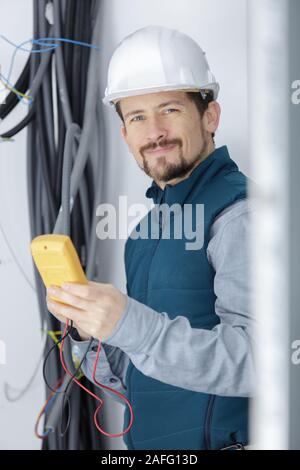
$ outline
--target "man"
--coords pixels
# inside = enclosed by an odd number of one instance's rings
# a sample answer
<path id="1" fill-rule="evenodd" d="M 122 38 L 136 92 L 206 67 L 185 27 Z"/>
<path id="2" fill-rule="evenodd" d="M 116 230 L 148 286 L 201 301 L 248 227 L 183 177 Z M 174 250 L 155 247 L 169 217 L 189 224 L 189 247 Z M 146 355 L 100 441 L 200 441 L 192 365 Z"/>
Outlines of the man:
<path id="1" fill-rule="evenodd" d="M 140 168 L 154 180 L 145 195 L 153 199 L 155 206 L 132 232 L 125 245 L 125 263 L 127 282 L 127 296 L 110 284 L 89 282 L 88 286 L 70 285 L 47 292 L 69 303 L 70 308 L 48 301 L 48 309 L 62 321 L 68 318 L 74 321 L 80 337 L 73 340 L 73 352 L 82 358 L 91 335 L 94 339 L 82 367 L 84 372 L 91 381 L 98 340 L 104 343 L 96 375 L 98 381 L 126 395 L 134 408 L 135 421 L 123 438 L 129 449 L 217 449 L 248 444 L 248 398 L 253 392 L 253 358 L 251 344 L 251 319 L 249 313 L 249 262 L 248 243 L 250 206 L 247 200 L 247 180 L 230 157 L 226 146 L 215 150 L 214 137 L 220 118 L 220 107 L 216 100 L 219 89 L 202 50 L 191 38 L 177 31 L 157 26 L 149 26 L 132 33 L 121 42 L 111 58 L 104 103 L 115 107 L 123 123 L 121 133 Z M 184 232 L 180 238 L 172 236 L 174 228 L 182 216 L 192 214 L 191 224 L 195 224 L 195 208 L 204 204 L 204 221 L 196 227 L 203 233 L 203 244 L 196 249 L 187 249 L 188 236 Z M 161 209 L 163 205 L 176 208 L 168 218 Z M 151 236 L 137 237 L 145 226 Z M 124 429 L 129 425 L 129 411 L 126 407 Z M 173 224 L 169 237 L 164 236 L 172 218 Z M 114 393 L 113 398 L 120 400 Z"/>

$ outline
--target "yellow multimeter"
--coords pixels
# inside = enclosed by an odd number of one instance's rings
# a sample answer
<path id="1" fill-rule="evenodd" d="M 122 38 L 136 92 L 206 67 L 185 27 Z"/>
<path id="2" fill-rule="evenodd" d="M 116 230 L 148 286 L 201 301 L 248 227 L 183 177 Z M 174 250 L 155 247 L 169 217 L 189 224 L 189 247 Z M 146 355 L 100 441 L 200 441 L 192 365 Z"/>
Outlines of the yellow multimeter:
<path id="1" fill-rule="evenodd" d="M 39 235 L 31 241 L 31 251 L 34 261 L 46 287 L 50 287 L 51 285 L 60 287 L 64 283 L 72 283 L 87 284 L 88 281 L 83 270 L 76 250 L 69 236 L 58 234 Z M 51 298 L 56 301 L 62 301 L 52 296 Z"/>

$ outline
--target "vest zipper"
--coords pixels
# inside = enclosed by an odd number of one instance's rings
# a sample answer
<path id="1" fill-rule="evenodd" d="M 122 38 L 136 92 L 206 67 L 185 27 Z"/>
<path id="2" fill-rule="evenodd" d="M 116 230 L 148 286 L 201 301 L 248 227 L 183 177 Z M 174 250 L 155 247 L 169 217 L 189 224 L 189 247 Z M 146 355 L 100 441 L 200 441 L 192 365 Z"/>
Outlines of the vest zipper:
<path id="1" fill-rule="evenodd" d="M 205 444 L 205 449 L 210 451 L 211 447 L 211 425 L 213 409 L 216 396 L 215 395 L 211 395 L 208 402 L 206 415 L 205 422 L 204 434 Z"/>
<path id="2" fill-rule="evenodd" d="M 159 215 L 159 239 L 161 238 L 162 234 L 162 213 L 160 210 Z"/>
<path id="3" fill-rule="evenodd" d="M 163 212 L 159 211 L 159 236 L 155 249 L 153 253 L 151 262 L 152 263 L 153 258 L 158 247 L 159 243 L 161 239 L 162 233 L 162 213 Z M 165 188 L 162 192 L 161 197 L 158 203 L 158 209 L 164 200 L 165 196 L 166 186 Z M 148 276 L 147 289 L 147 302 L 148 300 L 148 287 L 149 279 L 150 267 L 149 268 Z M 150 263 L 150 266 L 152 265 Z"/>
<path id="4" fill-rule="evenodd" d="M 159 211 L 159 241 L 162 235 L 162 211 Z M 166 187 L 165 188 L 162 193 L 161 198 L 159 202 L 159 207 L 164 203 Z"/>

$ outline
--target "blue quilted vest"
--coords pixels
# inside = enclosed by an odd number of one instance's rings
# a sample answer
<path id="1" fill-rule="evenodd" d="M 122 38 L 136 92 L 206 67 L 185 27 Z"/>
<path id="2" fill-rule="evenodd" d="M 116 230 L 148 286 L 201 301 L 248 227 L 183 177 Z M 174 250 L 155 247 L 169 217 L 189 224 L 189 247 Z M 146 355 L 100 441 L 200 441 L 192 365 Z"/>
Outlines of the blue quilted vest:
<path id="1" fill-rule="evenodd" d="M 142 223 L 147 219 L 149 230 L 149 238 L 132 238 L 132 232 L 125 245 L 125 265 L 127 281 L 127 292 L 129 296 L 159 312 L 166 312 L 171 319 L 179 315 L 186 316 L 193 328 L 211 329 L 220 322 L 214 308 L 216 297 L 213 286 L 215 271 L 207 259 L 206 250 L 210 236 L 210 228 L 217 214 L 236 201 L 247 197 L 247 177 L 240 171 L 224 146 L 216 150 L 195 168 L 188 178 L 175 185 L 167 185 L 162 191 L 154 181 L 146 193 L 147 198 L 152 198 L 156 205 L 136 227 L 134 231 L 139 232 Z M 236 443 L 247 443 L 248 399 L 243 397 L 225 397 L 192 391 L 161 382 L 143 374 L 130 361 L 125 380 L 127 391 L 126 395 L 133 407 L 135 418 L 132 428 L 124 436 L 124 442 L 130 449 L 217 449 Z M 175 238 L 164 239 L 162 235 L 164 228 L 164 215 L 158 209 L 163 202 L 169 205 L 182 204 L 204 204 L 204 241 L 202 247 L 196 250 L 186 250 L 186 242 L 192 241 L 183 235 L 180 240 Z M 156 210 L 158 235 L 151 238 L 151 220 L 150 213 Z M 124 417 L 124 430 L 128 426 L 130 417 L 127 405 Z M 177 216 L 171 212 L 171 219 Z"/>

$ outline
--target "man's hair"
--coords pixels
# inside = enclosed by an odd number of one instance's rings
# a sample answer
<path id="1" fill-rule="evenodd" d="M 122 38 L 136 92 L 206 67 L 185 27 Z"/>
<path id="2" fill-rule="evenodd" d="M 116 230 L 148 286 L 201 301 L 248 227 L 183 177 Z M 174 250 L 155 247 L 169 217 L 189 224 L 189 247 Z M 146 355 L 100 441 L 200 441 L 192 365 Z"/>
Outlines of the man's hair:
<path id="1" fill-rule="evenodd" d="M 213 92 L 210 90 L 204 90 L 200 92 L 185 92 L 187 96 L 190 101 L 194 102 L 198 110 L 199 114 L 201 118 L 201 120 L 203 116 L 208 107 L 209 103 L 214 100 L 213 96 Z M 123 123 L 124 124 L 125 124 L 121 110 L 120 105 L 120 101 L 118 101 L 115 106 L 116 111 L 118 114 Z M 214 139 L 215 135 L 215 133 L 212 134 L 212 139 Z"/>

